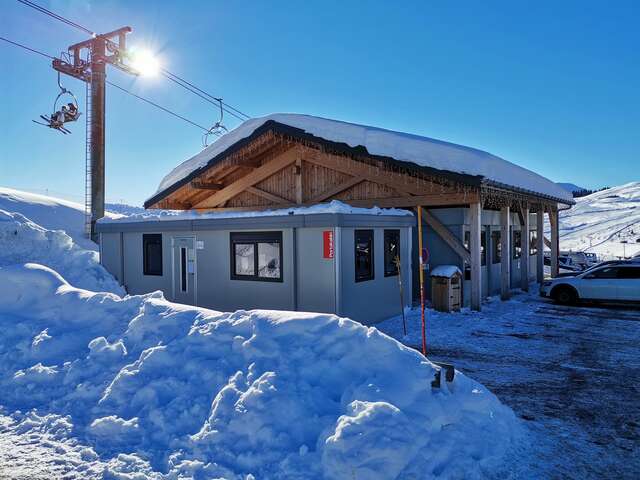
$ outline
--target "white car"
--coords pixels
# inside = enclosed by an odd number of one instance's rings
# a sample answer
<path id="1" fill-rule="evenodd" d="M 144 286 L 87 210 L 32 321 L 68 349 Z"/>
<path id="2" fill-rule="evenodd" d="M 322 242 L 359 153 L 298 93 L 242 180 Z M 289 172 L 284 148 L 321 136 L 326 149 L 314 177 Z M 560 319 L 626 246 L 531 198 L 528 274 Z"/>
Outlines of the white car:
<path id="1" fill-rule="evenodd" d="M 596 266 L 573 276 L 564 276 L 544 281 L 540 293 L 544 297 L 549 297 L 562 304 L 574 304 L 581 300 L 617 302 L 640 302 L 640 263 L 636 261 L 629 262 L 610 262 Z"/>

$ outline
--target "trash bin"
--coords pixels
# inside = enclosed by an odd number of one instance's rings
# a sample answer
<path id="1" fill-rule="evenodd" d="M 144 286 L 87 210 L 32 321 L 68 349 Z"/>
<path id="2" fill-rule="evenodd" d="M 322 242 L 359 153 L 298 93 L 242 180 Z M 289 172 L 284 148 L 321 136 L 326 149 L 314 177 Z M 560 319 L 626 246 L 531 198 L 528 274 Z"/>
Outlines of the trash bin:
<path id="1" fill-rule="evenodd" d="M 438 311 L 448 312 L 460 310 L 462 299 L 462 273 L 458 267 L 453 265 L 441 265 L 433 269 L 430 274 L 431 278 L 431 296 L 433 308 Z"/>

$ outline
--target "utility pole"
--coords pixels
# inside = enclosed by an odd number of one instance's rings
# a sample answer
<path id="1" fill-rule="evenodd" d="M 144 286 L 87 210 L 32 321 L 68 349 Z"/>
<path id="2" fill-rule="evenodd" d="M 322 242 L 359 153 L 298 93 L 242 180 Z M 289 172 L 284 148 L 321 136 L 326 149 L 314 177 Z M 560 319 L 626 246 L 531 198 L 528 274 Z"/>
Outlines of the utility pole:
<path id="1" fill-rule="evenodd" d="M 106 65 L 110 64 L 115 67 L 130 74 L 137 75 L 136 71 L 124 63 L 126 56 L 126 36 L 133 30 L 127 26 L 105 34 L 94 35 L 91 39 L 69 46 L 67 52 L 62 59 L 53 59 L 52 66 L 55 70 L 83 81 L 87 84 L 87 115 L 86 176 L 85 208 L 86 222 L 86 232 L 92 240 L 97 241 L 95 230 L 96 221 L 104 216 L 105 206 L 105 95 Z"/>

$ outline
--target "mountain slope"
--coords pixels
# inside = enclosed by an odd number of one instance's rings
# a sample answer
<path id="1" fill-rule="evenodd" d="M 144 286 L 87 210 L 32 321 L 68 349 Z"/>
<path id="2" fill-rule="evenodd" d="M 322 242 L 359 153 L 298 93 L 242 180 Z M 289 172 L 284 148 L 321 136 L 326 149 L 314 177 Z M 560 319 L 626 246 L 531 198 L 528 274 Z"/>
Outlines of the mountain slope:
<path id="1" fill-rule="evenodd" d="M 82 248 L 93 250 L 97 250 L 97 244 L 87 239 L 84 233 L 85 209 L 81 204 L 53 197 L 21 191 L 0 186 L 0 209 L 9 212 L 18 213 L 40 226 L 48 230 L 63 230 Z M 107 212 L 105 216 L 115 218 L 123 215 Z"/>
<path id="2" fill-rule="evenodd" d="M 585 190 L 585 188 L 576 185 L 572 183 L 567 183 L 557 182 L 557 185 L 563 188 L 569 192 L 571 193 Z"/>
<path id="3" fill-rule="evenodd" d="M 594 193 L 590 195 L 575 199 L 577 204 L 565 212 L 561 212 L 560 221 L 560 232 L 561 250 L 596 252 L 604 259 L 608 258 L 621 257 L 625 252 L 628 257 L 640 252 L 640 182 L 632 182 L 627 184 Z"/>

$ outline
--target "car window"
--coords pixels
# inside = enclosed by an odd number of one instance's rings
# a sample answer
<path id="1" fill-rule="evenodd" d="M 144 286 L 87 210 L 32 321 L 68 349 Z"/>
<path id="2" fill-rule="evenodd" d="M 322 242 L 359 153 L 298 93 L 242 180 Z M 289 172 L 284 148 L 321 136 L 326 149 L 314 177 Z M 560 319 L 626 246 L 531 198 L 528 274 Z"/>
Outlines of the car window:
<path id="1" fill-rule="evenodd" d="M 635 267 L 622 267 L 618 269 L 618 273 L 617 278 L 624 279 L 640 279 L 640 267 L 633 266 Z"/>
<path id="2" fill-rule="evenodd" d="M 618 278 L 618 267 L 607 267 L 591 272 L 588 276 L 588 278 L 607 279 L 613 279 Z"/>

